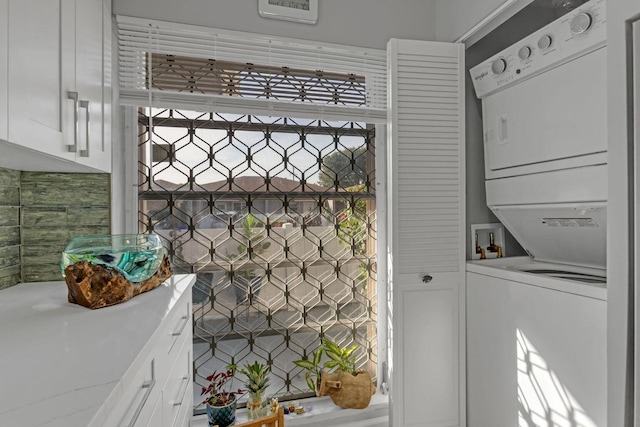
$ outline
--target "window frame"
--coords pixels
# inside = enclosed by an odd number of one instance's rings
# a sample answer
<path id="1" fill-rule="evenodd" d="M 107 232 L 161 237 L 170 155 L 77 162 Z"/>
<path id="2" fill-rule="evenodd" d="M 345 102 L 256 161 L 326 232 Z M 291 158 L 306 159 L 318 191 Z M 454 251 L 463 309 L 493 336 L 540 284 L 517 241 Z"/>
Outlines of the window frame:
<path id="1" fill-rule="evenodd" d="M 385 208 L 386 204 L 386 125 L 375 124 L 375 177 L 372 182 L 375 187 L 375 196 L 377 223 L 377 245 L 376 250 L 378 254 L 377 261 L 377 311 L 378 315 L 377 324 L 377 377 L 380 390 L 386 390 L 388 383 L 388 344 L 387 317 L 388 313 L 387 262 L 386 257 L 379 255 L 385 253 L 387 245 L 387 221 Z M 114 173 L 112 177 L 120 177 L 120 185 L 124 184 L 121 201 L 126 207 L 126 211 L 130 213 L 122 225 L 124 232 L 138 232 L 138 194 L 137 190 L 138 182 L 138 168 L 137 164 L 138 154 L 138 116 L 136 107 L 122 106 L 124 127 L 123 146 L 126 160 L 120 173 Z M 132 177 L 133 184 L 129 181 L 125 183 L 127 177 Z"/>

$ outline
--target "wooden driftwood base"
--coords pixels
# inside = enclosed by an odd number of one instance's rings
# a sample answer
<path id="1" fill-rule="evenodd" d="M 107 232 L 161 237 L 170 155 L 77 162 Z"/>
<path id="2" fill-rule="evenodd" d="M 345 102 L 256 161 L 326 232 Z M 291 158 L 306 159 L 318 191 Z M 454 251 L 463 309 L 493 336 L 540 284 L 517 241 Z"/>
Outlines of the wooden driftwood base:
<path id="1" fill-rule="evenodd" d="M 103 265 L 94 265 L 87 261 L 78 262 L 65 268 L 65 279 L 68 289 L 68 301 L 93 309 L 104 307 L 124 302 L 141 293 L 154 289 L 171 276 L 172 272 L 168 257 L 165 255 L 159 268 L 153 276 L 139 283 L 133 283 L 128 280 L 117 270 Z"/>

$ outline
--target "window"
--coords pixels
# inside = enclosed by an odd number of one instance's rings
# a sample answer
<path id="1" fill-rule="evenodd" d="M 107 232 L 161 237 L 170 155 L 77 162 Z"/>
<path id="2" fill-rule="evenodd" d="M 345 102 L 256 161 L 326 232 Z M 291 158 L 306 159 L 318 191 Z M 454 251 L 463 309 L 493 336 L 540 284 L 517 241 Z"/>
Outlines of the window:
<path id="1" fill-rule="evenodd" d="M 200 402 L 200 387 L 211 370 L 258 359 L 272 366 L 270 394 L 284 399 L 311 396 L 302 372 L 291 361 L 306 357 L 320 345 L 320 337 L 328 337 L 343 345 L 359 343 L 358 365 L 376 376 L 379 348 L 386 344 L 386 331 L 378 326 L 376 239 L 375 146 L 377 125 L 386 123 L 387 51 L 244 33 L 128 17 L 118 16 L 119 103 L 128 107 L 140 108 L 138 118 L 138 228 L 141 232 L 154 231 L 163 237 L 175 272 L 195 273 L 198 281 L 194 290 L 194 394 L 196 404 Z"/>
<path id="2" fill-rule="evenodd" d="M 302 371 L 291 362 L 311 355 L 324 336 L 345 346 L 358 342 L 357 365 L 375 375 L 377 359 L 376 218 L 374 154 L 375 127 L 363 123 L 215 113 L 168 109 L 139 109 L 139 133 L 139 231 L 158 233 L 164 240 L 175 273 L 197 273 L 197 282 L 193 291 L 194 339 L 194 387 L 196 411 L 201 400 L 199 393 L 207 375 L 231 363 L 242 364 L 259 360 L 271 366 L 271 385 L 267 393 L 284 399 L 311 396 Z"/>

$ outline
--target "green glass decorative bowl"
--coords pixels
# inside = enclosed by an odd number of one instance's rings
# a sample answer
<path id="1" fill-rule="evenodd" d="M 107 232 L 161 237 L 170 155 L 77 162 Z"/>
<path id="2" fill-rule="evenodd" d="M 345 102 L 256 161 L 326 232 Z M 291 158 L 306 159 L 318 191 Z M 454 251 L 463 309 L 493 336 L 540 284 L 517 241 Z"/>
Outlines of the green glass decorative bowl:
<path id="1" fill-rule="evenodd" d="M 63 276 L 66 267 L 81 261 L 87 261 L 93 264 L 111 267 L 122 273 L 125 278 L 131 282 L 135 283 L 143 281 L 149 278 L 158 270 L 164 255 L 164 250 L 159 236 L 155 234 L 123 234 L 119 235 L 104 235 L 84 236 L 72 238 L 63 251 L 61 261 L 61 268 Z"/>

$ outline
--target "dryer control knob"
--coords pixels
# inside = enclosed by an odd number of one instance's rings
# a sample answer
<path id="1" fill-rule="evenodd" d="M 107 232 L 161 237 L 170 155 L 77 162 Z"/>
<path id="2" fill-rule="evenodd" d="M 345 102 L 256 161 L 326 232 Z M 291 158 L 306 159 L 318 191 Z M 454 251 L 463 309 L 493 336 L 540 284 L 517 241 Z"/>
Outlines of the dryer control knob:
<path id="1" fill-rule="evenodd" d="M 552 37 L 549 35 L 544 35 L 538 40 L 537 44 L 539 48 L 543 50 L 549 48 L 552 44 Z"/>
<path id="2" fill-rule="evenodd" d="M 571 20 L 570 25 L 571 32 L 574 34 L 580 34 L 585 32 L 591 27 L 593 20 L 592 16 L 588 13 L 584 12 L 577 15 Z"/>
<path id="3" fill-rule="evenodd" d="M 494 74 L 499 74 L 503 73 L 506 69 L 507 65 L 506 61 L 504 59 L 501 58 L 496 60 L 492 63 L 491 69 Z"/>
<path id="4" fill-rule="evenodd" d="M 532 52 L 531 48 L 529 46 L 525 46 L 521 48 L 520 48 L 518 52 L 518 55 L 520 59 L 524 60 L 530 57 Z"/>

